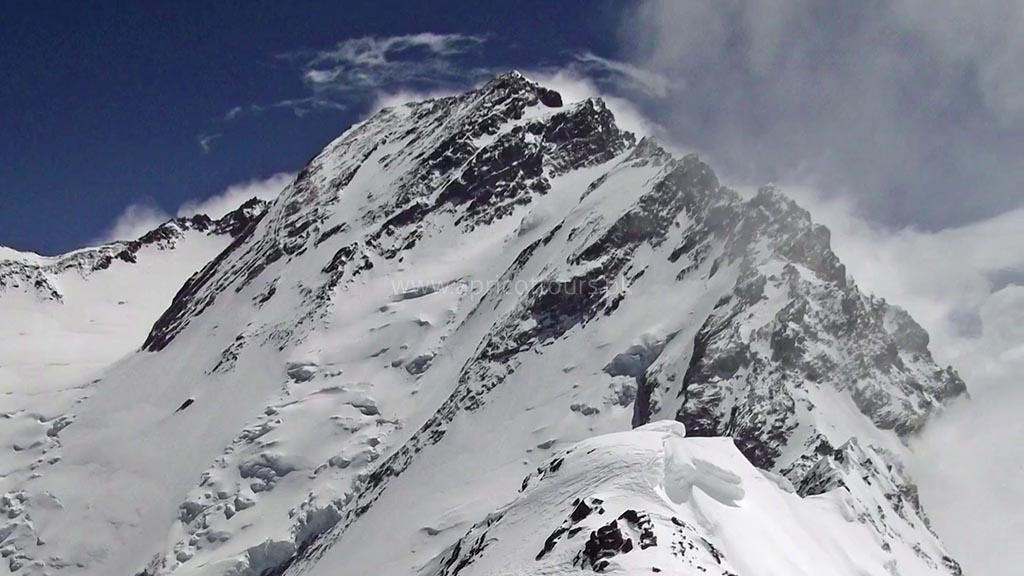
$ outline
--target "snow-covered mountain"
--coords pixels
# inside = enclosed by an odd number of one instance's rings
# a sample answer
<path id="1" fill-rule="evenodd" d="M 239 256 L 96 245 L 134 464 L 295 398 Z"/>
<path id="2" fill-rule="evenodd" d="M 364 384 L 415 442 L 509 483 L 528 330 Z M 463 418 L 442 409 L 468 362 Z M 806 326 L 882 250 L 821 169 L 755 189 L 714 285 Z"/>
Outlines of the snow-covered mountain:
<path id="1" fill-rule="evenodd" d="M 0 569 L 15 572 L 30 559 L 20 552 L 27 542 L 36 542 L 36 524 L 29 513 L 19 513 L 31 492 L 20 491 L 22 484 L 38 477 L 39 471 L 61 460 L 59 432 L 73 421 L 77 406 L 96 391 L 104 371 L 117 360 L 135 350 L 183 282 L 203 264 L 219 253 L 266 209 L 266 203 L 255 199 L 216 221 L 202 215 L 171 220 L 136 240 L 112 243 L 76 251 L 57 257 L 46 257 L 0 247 L 0 436 L 4 440 L 0 455 L 0 503 L 6 519 L 0 531 L 0 553 L 5 559 Z"/>
<path id="2" fill-rule="evenodd" d="M 286 574 L 573 574 L 581 572 L 695 574 L 960 574 L 931 528 L 902 463 L 907 451 L 903 441 L 966 387 L 954 371 L 932 361 L 926 333 L 903 310 L 861 293 L 829 247 L 829 232 L 772 186 L 746 198 L 720 185 L 712 170 L 695 156 L 675 157 L 653 141 L 624 132 L 600 99 L 566 103 L 558 93 L 510 72 L 467 94 L 385 109 L 328 144 L 265 211 L 249 205 L 228 234 L 209 233 L 221 224 L 171 224 L 191 245 L 157 257 L 144 241 L 121 257 L 120 246 L 83 251 L 52 261 L 18 255 L 0 266 L 0 310 L 41 315 L 47 305 L 74 319 L 40 335 L 5 327 L 2 364 L 41 357 L 91 317 L 114 323 L 119 310 L 102 302 L 117 290 L 148 293 L 137 313 L 155 321 L 148 335 L 123 330 L 142 349 L 129 353 L 122 340 L 90 368 L 83 359 L 66 371 L 68 386 L 89 385 L 38 408 L 29 372 L 17 372 L 4 387 L 18 387 L 18 441 L 2 482 L 0 552 L 17 574 L 275 575 Z M 148 287 L 199 268 L 172 297 Z M 66 276 L 87 287 L 79 301 Z"/>

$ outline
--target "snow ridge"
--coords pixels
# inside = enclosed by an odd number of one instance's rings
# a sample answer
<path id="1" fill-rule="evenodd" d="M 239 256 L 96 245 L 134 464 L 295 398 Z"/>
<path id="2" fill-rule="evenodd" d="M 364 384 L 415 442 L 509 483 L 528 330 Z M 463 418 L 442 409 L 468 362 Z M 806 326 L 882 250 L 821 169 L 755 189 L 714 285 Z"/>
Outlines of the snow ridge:
<path id="1" fill-rule="evenodd" d="M 833 574 L 913 574 L 958 573 L 959 569 L 933 536 L 921 541 L 910 539 L 916 532 L 910 520 L 897 524 L 879 541 L 874 505 L 879 493 L 865 479 L 848 477 L 850 491 L 835 490 L 804 498 L 778 485 L 778 479 L 754 467 L 724 438 L 686 438 L 683 424 L 663 420 L 622 433 L 607 434 L 582 441 L 560 453 L 537 477 L 528 477 L 520 494 L 510 503 L 490 515 L 420 570 L 420 576 L 574 574 L 588 569 L 600 573 L 644 574 L 651 573 L 682 574 L 696 573 L 729 576 L 754 573 L 802 575 Z M 843 454 L 872 460 L 853 444 Z"/>
<path id="2" fill-rule="evenodd" d="M 151 246 L 161 250 L 174 248 L 177 242 L 189 231 L 203 232 L 212 235 L 238 236 L 266 210 L 267 202 L 254 198 L 215 221 L 204 214 L 174 218 L 134 240 L 116 241 L 96 247 L 84 248 L 54 257 L 47 257 L 29 253 L 23 253 L 0 246 L 0 292 L 16 289 L 35 290 L 40 298 L 61 301 L 63 296 L 56 284 L 55 277 L 73 271 L 84 277 L 96 272 L 108 269 L 115 260 L 135 264 L 139 250 Z"/>

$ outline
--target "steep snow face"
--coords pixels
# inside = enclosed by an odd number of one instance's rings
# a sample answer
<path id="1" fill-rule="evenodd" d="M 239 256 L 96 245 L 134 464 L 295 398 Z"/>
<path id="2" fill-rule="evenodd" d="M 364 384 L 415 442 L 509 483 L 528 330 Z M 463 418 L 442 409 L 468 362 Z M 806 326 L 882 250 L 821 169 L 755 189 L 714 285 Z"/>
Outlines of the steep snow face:
<path id="1" fill-rule="evenodd" d="M 882 537 L 871 525 L 877 514 L 872 505 L 886 500 L 881 488 L 860 479 L 847 488 L 803 498 L 781 477 L 753 467 L 727 438 L 684 438 L 684 425 L 664 420 L 627 432 L 598 436 L 566 448 L 524 481 L 520 495 L 469 529 L 460 539 L 417 572 L 422 576 L 562 575 L 593 572 L 613 574 L 705 574 L 723 576 L 751 574 L 882 576 L 944 574 L 956 564 L 946 556 L 936 538 L 927 534 L 922 541 L 912 523 L 899 523 Z"/>
<path id="2" fill-rule="evenodd" d="M 731 479 L 762 480 L 739 453 L 799 494 L 757 494 L 758 506 L 780 505 L 779 517 L 810 531 L 830 529 L 841 515 L 810 511 L 847 495 L 856 527 L 814 537 L 874 541 L 865 570 L 908 564 L 905 547 L 940 574 L 956 572 L 925 523 L 910 481 L 899 471 L 905 436 L 964 388 L 953 370 L 937 368 L 927 352 L 927 337 L 905 313 L 861 294 L 828 247 L 828 234 L 801 209 L 770 187 L 748 201 L 720 185 L 712 170 L 695 156 L 675 158 L 647 139 L 639 142 L 618 127 L 602 101 L 563 102 L 559 95 L 511 72 L 467 94 L 388 109 L 353 127 L 310 162 L 260 219 L 186 282 L 145 339 L 144 349 L 106 370 L 95 393 L 74 408 L 51 463 L 10 490 L 42 544 L 5 539 L 25 573 L 146 574 L 258 575 L 455 573 L 461 562 L 441 560 L 469 553 L 489 527 L 527 531 L 526 512 L 514 523 L 496 521 L 493 510 L 521 506 L 538 488 L 517 495 L 527 471 L 552 467 L 551 453 L 598 434 L 621 432 L 662 417 L 679 419 L 697 436 L 734 436 L 733 440 L 689 440 L 664 454 L 664 424 L 612 444 L 645 456 L 636 467 L 671 459 L 673 482 L 635 488 L 659 541 L 671 542 L 664 519 L 673 509 L 688 528 L 686 543 L 717 542 L 746 574 L 763 573 L 741 562 L 757 553 L 694 520 L 686 490 L 719 491 L 733 503 L 746 502 Z M 545 501 L 562 523 L 573 498 L 597 498 L 605 477 L 584 478 L 588 462 L 580 459 L 569 484 L 555 489 L 568 499 Z M 632 564 L 618 537 L 648 525 L 635 506 L 620 526 L 601 533 L 585 569 L 598 569 L 608 541 Z M 548 557 L 524 557 L 514 573 L 531 573 L 567 560 L 570 526 Z M 722 530 L 743 531 L 744 516 L 721 512 Z M 550 535 L 550 516 L 536 517 L 533 533 Z M 696 457 L 717 467 L 691 473 Z M 854 564 L 836 560 L 835 574 L 848 573 Z M 513 534 L 501 545 L 524 551 Z M 695 560 L 711 568 L 714 552 Z"/>
<path id="3" fill-rule="evenodd" d="M 0 437 L 5 441 L 0 454 L 0 491 L 5 520 L 0 523 L 0 549 L 8 570 L 14 571 L 33 562 L 24 551 L 34 547 L 38 537 L 31 513 L 23 509 L 37 504 L 59 510 L 60 502 L 50 496 L 20 490 L 60 458 L 60 432 L 74 420 L 75 407 L 96 390 L 105 368 L 139 347 L 156 317 L 168 306 L 183 281 L 224 248 L 266 209 L 265 202 L 250 202 L 216 222 L 202 215 L 169 221 L 138 239 L 84 249 L 55 257 L 44 257 L 0 247 L 0 411 Z"/>

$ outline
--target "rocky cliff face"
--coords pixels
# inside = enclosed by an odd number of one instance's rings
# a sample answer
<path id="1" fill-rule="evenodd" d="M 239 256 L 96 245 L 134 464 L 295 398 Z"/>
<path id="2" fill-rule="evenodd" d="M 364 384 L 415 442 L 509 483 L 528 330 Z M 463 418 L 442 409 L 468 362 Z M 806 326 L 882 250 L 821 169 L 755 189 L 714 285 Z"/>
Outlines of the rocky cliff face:
<path id="1" fill-rule="evenodd" d="M 829 247 L 829 230 L 811 223 L 808 213 L 769 187 L 741 207 L 742 214 L 726 239 L 728 257 L 739 269 L 733 290 L 723 295 L 698 332 L 680 387 L 658 381 L 659 371 L 653 371 L 647 386 L 655 400 L 673 392 L 683 401 L 675 415 L 696 436 L 732 435 L 745 455 L 759 468 L 784 468 L 797 481 L 818 441 L 827 447 L 829 435 L 818 428 L 837 425 L 827 417 L 816 423 L 815 397 L 823 390 L 841 390 L 876 427 L 905 436 L 914 432 L 944 403 L 966 392 L 965 385 L 953 370 L 936 366 L 927 348 L 928 334 L 903 310 L 861 293 Z M 804 452 L 784 454 L 794 435 L 803 438 Z M 638 423 L 647 421 L 640 413 Z"/>
<path id="2" fill-rule="evenodd" d="M 743 497 L 729 473 L 773 488 L 750 502 L 784 506 L 803 497 L 838 499 L 856 530 L 835 532 L 846 555 L 872 542 L 865 564 L 836 564 L 837 574 L 955 573 L 954 564 L 928 529 L 912 483 L 899 468 L 906 438 L 965 387 L 954 371 L 934 364 L 924 331 L 902 310 L 860 292 L 830 248 L 828 231 L 771 186 L 748 198 L 722 186 L 710 167 L 693 155 L 679 158 L 618 128 L 612 112 L 598 99 L 566 103 L 557 93 L 510 72 L 467 94 L 386 109 L 349 130 L 311 161 L 262 217 L 237 227 L 235 241 L 184 284 L 134 357 L 112 368 L 66 430 L 65 459 L 84 463 L 101 445 L 114 446 L 103 465 L 87 470 L 57 461 L 19 489 L 24 495 L 50 493 L 84 525 L 106 525 L 103 542 L 129 539 L 131 551 L 117 551 L 65 532 L 52 532 L 56 553 L 18 548 L 44 574 L 59 563 L 78 562 L 93 573 L 273 575 L 286 573 L 469 574 L 491 545 L 517 556 L 515 574 L 632 570 L 656 551 L 657 568 L 673 574 L 715 565 L 722 574 L 759 572 L 721 558 L 757 556 L 701 518 L 679 494 L 700 481 L 727 508 Z M 665 419 L 681 421 L 693 447 L 697 436 L 728 436 L 698 460 L 719 462 L 709 469 L 689 460 L 668 466 L 670 480 L 652 484 L 677 495 L 655 503 L 638 483 L 639 503 L 605 500 L 602 477 L 586 478 L 586 459 L 569 475 L 556 474 L 567 454 L 601 448 L 576 442 Z M 99 480 L 132 469 L 131 493 L 149 496 L 147 510 L 96 503 L 127 500 L 120 485 L 83 496 L 67 492 L 67 478 Z M 639 435 L 635 450 L 659 461 L 685 448 L 643 447 L 653 436 Z M 526 485 L 544 476 L 544 506 L 533 505 L 522 478 L 537 468 Z M 602 459 L 631 458 L 630 440 Z M 541 538 L 520 564 L 517 544 Z M 140 439 L 161 458 L 137 456 Z M 765 472 L 737 466 L 734 452 Z M 817 522 L 810 511 L 786 522 Z M 134 523 L 146 528 L 132 535 L 118 527 Z M 566 524 L 547 528 L 553 509 Z M 723 512 L 721 523 L 745 522 Z"/>

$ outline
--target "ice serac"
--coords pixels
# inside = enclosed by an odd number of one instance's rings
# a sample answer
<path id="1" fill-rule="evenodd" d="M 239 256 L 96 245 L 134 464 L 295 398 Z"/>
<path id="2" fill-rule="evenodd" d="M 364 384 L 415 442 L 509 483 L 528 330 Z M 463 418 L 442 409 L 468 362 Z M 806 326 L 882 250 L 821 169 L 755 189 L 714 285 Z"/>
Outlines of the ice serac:
<path id="1" fill-rule="evenodd" d="M 60 460 L 17 488 L 17 504 L 38 519 L 46 548 L 17 549 L 38 574 L 71 564 L 90 574 L 271 576 L 285 574 L 567 574 L 586 572 L 769 574 L 754 561 L 761 554 L 801 554 L 796 575 L 821 561 L 836 574 L 956 574 L 958 569 L 929 528 L 912 482 L 902 470 L 904 439 L 965 388 L 953 370 L 935 365 L 923 330 L 902 310 L 860 292 L 830 248 L 828 232 L 772 186 L 747 198 L 721 185 L 711 168 L 694 155 L 680 157 L 618 128 L 612 111 L 598 98 L 574 102 L 513 72 L 465 94 L 388 108 L 349 129 L 306 166 L 261 217 L 240 228 L 235 240 L 188 280 L 155 322 L 140 351 L 104 372 L 101 386 L 75 409 L 73 423 L 61 432 Z M 775 519 L 792 535 L 788 548 L 776 541 Z M 68 519 L 93 531 L 59 529 L 56 518 Z M 61 502 L 59 513 L 37 503 L 47 494 Z M 87 494 L 69 488 L 76 482 L 98 486 Z M 807 554 L 816 545 L 833 554 Z"/>

